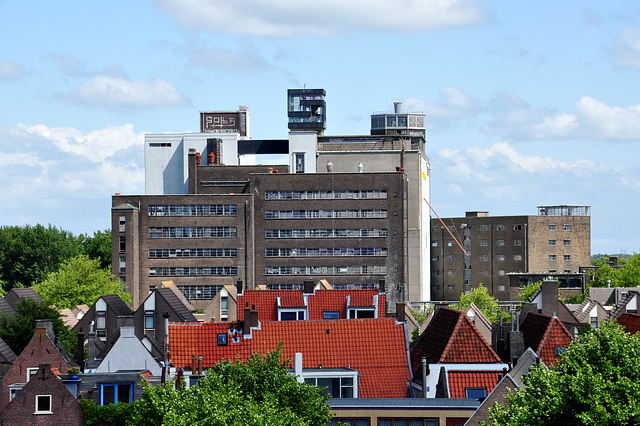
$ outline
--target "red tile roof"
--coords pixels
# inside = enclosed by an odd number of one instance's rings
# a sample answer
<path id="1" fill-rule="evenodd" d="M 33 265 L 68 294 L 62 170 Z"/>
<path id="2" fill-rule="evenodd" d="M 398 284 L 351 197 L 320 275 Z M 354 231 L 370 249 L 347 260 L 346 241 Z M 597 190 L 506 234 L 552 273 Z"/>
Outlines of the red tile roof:
<path id="1" fill-rule="evenodd" d="M 504 373 L 502 370 L 476 370 L 472 371 L 466 370 L 448 370 L 449 398 L 466 398 L 465 388 L 485 388 L 487 392 L 486 395 L 489 395 L 496 386 Z"/>
<path id="2" fill-rule="evenodd" d="M 525 347 L 531 347 L 540 357 L 543 362 L 548 366 L 555 364 L 560 359 L 560 355 L 556 353 L 556 348 L 567 348 L 570 342 L 574 340 L 571 334 L 557 317 L 550 317 L 539 314 L 529 313 L 520 327 L 523 333 Z"/>
<path id="3" fill-rule="evenodd" d="M 262 322 L 257 329 L 252 329 L 250 339 L 239 335 L 238 343 L 233 343 L 230 335 L 227 346 L 217 346 L 217 333 L 227 333 L 232 323 L 170 323 L 169 329 L 172 364 L 177 367 L 190 369 L 192 355 L 203 355 L 203 367 L 209 368 L 222 359 L 246 359 L 252 353 L 257 352 L 263 354 L 276 348 L 279 342 L 283 343 L 282 359 L 293 359 L 296 352 L 303 353 L 303 368 L 351 368 L 360 372 L 359 385 L 359 397 L 400 398 L 408 397 L 408 383 L 411 379 L 408 362 L 406 336 L 403 324 L 391 319 L 376 319 L 268 322 Z"/>
<path id="4" fill-rule="evenodd" d="M 640 331 L 640 315 L 631 313 L 622 313 L 617 319 L 618 324 L 621 324 L 625 329 L 627 333 L 634 334 Z"/>
<path id="5" fill-rule="evenodd" d="M 418 371 L 420 367 L 420 357 L 425 356 L 429 364 L 442 363 L 496 363 L 502 361 L 467 316 L 459 311 L 447 308 L 440 308 L 427 328 L 413 346 L 411 354 L 411 362 L 413 371 Z"/>
<path id="6" fill-rule="evenodd" d="M 238 296 L 237 311 L 238 320 L 244 320 L 244 307 L 254 307 L 258 312 L 258 321 L 278 321 L 278 311 L 277 298 L 280 297 L 280 308 L 308 308 L 308 320 L 323 320 L 323 311 L 338 311 L 341 319 L 347 318 L 347 298 L 351 307 L 365 308 L 369 307 L 373 308 L 378 307 L 377 318 L 385 317 L 385 294 L 379 294 L 377 289 L 339 290 L 318 289 L 313 293 L 305 295 L 302 290 L 245 290 L 243 294 Z"/>

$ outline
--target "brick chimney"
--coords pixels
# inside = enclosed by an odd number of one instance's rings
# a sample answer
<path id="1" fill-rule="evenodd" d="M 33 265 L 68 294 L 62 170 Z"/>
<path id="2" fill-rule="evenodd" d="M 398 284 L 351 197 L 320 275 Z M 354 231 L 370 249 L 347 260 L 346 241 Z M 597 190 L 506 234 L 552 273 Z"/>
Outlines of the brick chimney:
<path id="1" fill-rule="evenodd" d="M 542 314 L 548 316 L 553 316 L 558 313 L 559 309 L 558 288 L 559 286 L 557 281 L 553 280 L 544 280 L 541 287 L 542 297 Z"/>
<path id="2" fill-rule="evenodd" d="M 304 280 L 303 290 L 304 294 L 313 294 L 314 292 L 314 282 L 312 278 L 308 278 Z"/>
<path id="3" fill-rule="evenodd" d="M 252 308 L 246 307 L 244 309 L 244 316 L 243 335 L 251 335 L 251 328 L 258 327 L 259 323 L 258 318 L 258 312 L 255 308 L 255 305 L 252 305 Z"/>

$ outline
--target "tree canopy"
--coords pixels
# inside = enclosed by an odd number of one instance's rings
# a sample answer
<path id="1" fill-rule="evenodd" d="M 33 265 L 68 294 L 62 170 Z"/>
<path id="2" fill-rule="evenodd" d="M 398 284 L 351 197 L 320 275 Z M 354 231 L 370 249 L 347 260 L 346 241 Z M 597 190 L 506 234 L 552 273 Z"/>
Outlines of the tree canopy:
<path id="1" fill-rule="evenodd" d="M 532 369 L 528 378 L 524 378 L 526 386 L 507 397 L 510 407 L 499 404 L 490 409 L 492 424 L 497 426 L 504 425 L 546 425 L 550 424 L 609 425 L 634 425 L 640 423 L 640 337 L 627 334 L 622 327 L 614 322 L 608 321 L 599 329 L 589 329 L 578 337 L 578 343 L 571 343 L 567 351 L 559 363 L 548 370 L 539 366 Z"/>
<path id="2" fill-rule="evenodd" d="M 18 304 L 16 308 L 16 314 L 9 317 L 3 313 L 0 317 L 0 336 L 18 356 L 24 349 L 34 335 L 37 319 L 47 319 L 52 320 L 54 333 L 57 335 L 64 349 L 73 356 L 75 354 L 77 339 L 75 335 L 62 321 L 59 312 L 43 303 L 39 303 L 29 298 L 23 298 Z"/>
<path id="3" fill-rule="evenodd" d="M 15 287 L 28 287 L 45 279 L 48 274 L 57 270 L 64 261 L 80 254 L 85 254 L 94 259 L 99 259 L 102 267 L 110 267 L 111 259 L 111 231 L 96 232 L 93 237 L 82 234 L 78 236 L 50 225 L 46 227 L 42 225 L 6 226 L 0 227 L 0 281 L 5 291 Z"/>
<path id="4" fill-rule="evenodd" d="M 288 372 L 287 361 L 280 362 L 280 348 L 265 355 L 253 354 L 245 364 L 241 360 L 232 361 L 226 360 L 219 363 L 212 369 L 195 385 L 186 390 L 179 386 L 153 387 L 146 385 L 142 399 L 134 404 L 134 424 L 209 425 L 325 425 L 331 418 L 330 408 L 325 404 L 329 397 L 323 394 L 321 389 L 304 383 L 300 383 Z"/>
<path id="5" fill-rule="evenodd" d="M 482 285 L 472 289 L 469 293 L 461 294 L 459 303 L 451 305 L 450 307 L 464 312 L 466 313 L 471 303 L 473 302 L 491 322 L 496 322 L 498 318 L 501 314 L 497 299 L 489 294 L 487 288 Z"/>
<path id="6" fill-rule="evenodd" d="M 597 287 L 606 287 L 610 282 L 611 287 L 634 287 L 640 284 L 640 254 L 635 253 L 619 263 L 619 265 L 624 267 L 617 269 L 612 268 L 605 262 L 595 265 L 600 267 L 595 274 L 592 286 Z"/>
<path id="7" fill-rule="evenodd" d="M 47 304 L 61 308 L 72 308 L 79 304 L 93 305 L 101 296 L 108 294 L 117 294 L 126 302 L 130 301 L 131 297 L 126 291 L 121 281 L 117 281 L 108 268 L 100 268 L 100 262 L 96 259 L 90 259 L 87 255 L 81 254 L 65 261 L 59 269 L 48 274 L 45 280 L 33 286 L 33 288 Z"/>

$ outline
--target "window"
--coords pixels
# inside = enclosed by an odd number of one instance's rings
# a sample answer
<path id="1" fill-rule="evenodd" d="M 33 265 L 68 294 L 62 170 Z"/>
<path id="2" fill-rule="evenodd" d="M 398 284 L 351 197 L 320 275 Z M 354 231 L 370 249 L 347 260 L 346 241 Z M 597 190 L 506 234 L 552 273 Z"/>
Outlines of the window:
<path id="1" fill-rule="evenodd" d="M 556 230 L 556 225 L 554 224 L 549 224 L 548 227 L 549 230 L 554 231 Z"/>
<path id="2" fill-rule="evenodd" d="M 516 239 L 513 241 L 514 245 L 515 246 L 522 246 L 522 240 L 520 239 Z"/>
<path id="3" fill-rule="evenodd" d="M 556 274 L 557 272 L 557 270 L 555 269 L 550 269 L 549 272 L 549 274 Z"/>
<path id="4" fill-rule="evenodd" d="M 439 421 L 434 419 L 414 418 L 380 418 L 378 425 L 381 426 L 437 426 Z"/>
<path id="5" fill-rule="evenodd" d="M 482 261 L 488 261 L 488 256 L 489 255 L 483 254 L 479 256 L 479 260 Z"/>
<path id="6" fill-rule="evenodd" d="M 505 274 L 505 270 L 498 270 L 497 273 L 498 276 L 504 276 Z"/>
<path id="7" fill-rule="evenodd" d="M 439 270 L 432 270 L 432 276 L 439 276 Z"/>
<path id="8" fill-rule="evenodd" d="M 145 332 L 151 331 L 155 331 L 154 318 L 154 311 L 152 310 L 147 310 L 146 312 L 145 310 L 144 324 Z"/>
<path id="9" fill-rule="evenodd" d="M 487 396 L 487 392 L 486 388 L 465 388 L 465 397 L 467 398 L 476 399 L 483 398 Z"/>
<path id="10" fill-rule="evenodd" d="M 447 242 L 447 246 L 449 247 L 453 247 L 454 245 L 454 241 L 450 241 L 452 240 L 448 241 Z"/>
<path id="11" fill-rule="evenodd" d="M 455 276 L 456 272 L 456 270 L 452 269 L 451 269 L 447 271 L 447 275 L 450 276 Z"/>
<path id="12" fill-rule="evenodd" d="M 549 261 L 556 261 L 557 257 L 555 254 L 551 254 L 553 255 L 549 255 Z"/>
<path id="13" fill-rule="evenodd" d="M 124 256 L 120 256 L 119 259 L 119 272 L 122 273 L 126 273 L 126 257 Z"/>
<path id="14" fill-rule="evenodd" d="M 488 230 L 488 226 L 486 225 L 480 225 L 479 230 L 482 231 L 486 231 Z"/>
<path id="15" fill-rule="evenodd" d="M 554 239 L 550 239 L 548 242 L 549 245 L 551 246 L 555 246 L 556 244 L 556 240 Z"/>
<path id="16" fill-rule="evenodd" d="M 131 403 L 133 399 L 133 383 L 124 383 L 120 384 L 100 384 L 100 392 L 99 399 L 100 405 L 105 405 L 123 403 Z"/>
<path id="17" fill-rule="evenodd" d="M 217 336 L 217 345 L 220 346 L 227 346 L 228 344 L 228 337 L 227 333 L 218 333 Z"/>
<path id="18" fill-rule="evenodd" d="M 522 230 L 522 225 L 520 224 L 514 224 L 513 226 L 513 230 L 515 231 L 519 231 Z"/>
<path id="19" fill-rule="evenodd" d="M 431 247 L 438 247 L 438 241 L 432 241 L 431 245 L 433 246 Z"/>
<path id="20" fill-rule="evenodd" d="M 304 173 L 305 169 L 305 154 L 303 153 L 294 153 L 295 165 L 295 173 Z"/>
<path id="21" fill-rule="evenodd" d="M 38 372 L 39 368 L 37 367 L 33 368 L 27 368 L 26 371 L 27 376 L 26 378 L 26 382 L 29 382 L 34 375 Z"/>
<path id="22" fill-rule="evenodd" d="M 565 269 L 563 272 L 563 273 L 568 274 L 572 273 L 573 272 L 569 269 Z"/>
<path id="23" fill-rule="evenodd" d="M 566 231 L 570 231 L 571 229 L 571 225 L 569 224 L 563 224 L 563 230 Z"/>
<path id="24" fill-rule="evenodd" d="M 498 245 L 496 246 L 503 246 L 505 245 L 505 241 L 503 240 L 497 240 L 496 244 Z"/>
<path id="25" fill-rule="evenodd" d="M 323 311 L 323 319 L 339 319 L 339 311 Z"/>
<path id="26" fill-rule="evenodd" d="M 289 321 L 304 320 L 304 311 L 294 310 L 292 311 L 280 311 L 280 321 Z"/>
<path id="27" fill-rule="evenodd" d="M 435 226 L 431 228 L 431 231 L 435 233 L 440 231 L 440 227 L 439 226 Z"/>
<path id="28" fill-rule="evenodd" d="M 106 311 L 97 311 L 96 314 L 96 332 L 97 336 L 101 338 L 102 340 L 106 340 Z"/>
<path id="29" fill-rule="evenodd" d="M 481 270 L 480 273 L 481 276 L 488 276 L 488 270 Z"/>
<path id="30" fill-rule="evenodd" d="M 497 261 L 504 261 L 505 259 L 505 255 L 497 255 L 496 258 Z"/>
<path id="31" fill-rule="evenodd" d="M 52 395 L 36 395 L 35 400 L 35 414 L 52 414 L 52 407 L 51 403 Z"/>
<path id="32" fill-rule="evenodd" d="M 571 261 L 571 255 L 564 255 L 564 261 Z"/>
<path id="33" fill-rule="evenodd" d="M 454 233 L 455 231 L 455 226 L 449 226 L 447 227 L 450 232 Z"/>
<path id="34" fill-rule="evenodd" d="M 447 260 L 450 261 L 455 261 L 455 255 L 448 255 Z"/>
<path id="35" fill-rule="evenodd" d="M 590 324 L 593 328 L 597 328 L 598 326 L 598 317 L 596 316 L 594 317 L 590 317 Z"/>
<path id="36" fill-rule="evenodd" d="M 563 240 L 564 247 L 565 246 L 570 246 L 571 244 L 571 240 L 567 239 Z"/>
<path id="37" fill-rule="evenodd" d="M 360 309 L 350 308 L 348 311 L 348 319 L 369 318 L 373 318 L 375 317 L 373 308 Z"/>
<path id="38" fill-rule="evenodd" d="M 521 261 L 522 259 L 522 255 L 518 254 L 517 254 L 513 256 L 514 261 Z"/>
<path id="39" fill-rule="evenodd" d="M 480 240 L 480 246 L 488 246 L 488 241 L 486 240 Z"/>
<path id="40" fill-rule="evenodd" d="M 433 255 L 432 257 L 432 261 L 437 261 L 435 262 L 439 261 L 439 255 Z"/>
<path id="41" fill-rule="evenodd" d="M 496 226 L 496 230 L 499 231 L 504 231 L 504 225 L 499 225 L 501 224 L 497 225 Z"/>
<path id="42" fill-rule="evenodd" d="M 451 291 L 455 291 L 455 285 L 447 285 L 447 289 Z"/>
<path id="43" fill-rule="evenodd" d="M 126 228 L 126 217 L 124 216 L 119 216 L 119 232 L 125 232 Z"/>
<path id="44" fill-rule="evenodd" d="M 497 288 L 498 291 L 504 291 L 506 290 L 506 286 L 504 285 L 498 285 Z"/>
<path id="45" fill-rule="evenodd" d="M 322 388 L 326 388 L 323 392 L 330 395 L 334 398 L 354 398 L 354 377 L 305 377 L 305 383 Z"/>
<path id="46" fill-rule="evenodd" d="M 119 239 L 119 252 L 122 253 L 126 252 L 126 237 L 124 236 L 120 236 Z"/>
<path id="47" fill-rule="evenodd" d="M 329 421 L 328 426 L 346 425 L 347 426 L 370 426 L 369 418 L 352 418 L 334 417 Z"/>

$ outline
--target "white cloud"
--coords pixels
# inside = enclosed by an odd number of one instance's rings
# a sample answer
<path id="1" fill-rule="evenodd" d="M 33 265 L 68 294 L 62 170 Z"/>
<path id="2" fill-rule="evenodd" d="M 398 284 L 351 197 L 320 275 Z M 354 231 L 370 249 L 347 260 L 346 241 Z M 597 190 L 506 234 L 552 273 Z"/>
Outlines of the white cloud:
<path id="1" fill-rule="evenodd" d="M 629 140 L 640 140 L 640 104 L 625 106 L 609 106 L 598 100 L 588 96 L 581 97 L 575 104 L 573 112 L 565 112 L 559 113 L 549 108 L 538 108 L 530 105 L 514 94 L 509 92 L 504 92 L 497 95 L 490 103 L 493 120 L 484 124 L 482 130 L 487 133 L 499 134 L 503 137 L 519 140 L 564 139 Z"/>
<path id="2" fill-rule="evenodd" d="M 21 64 L 6 60 L 2 60 L 0 63 L 0 81 L 16 80 L 25 75 L 26 71 Z"/>
<path id="3" fill-rule="evenodd" d="M 326 0 L 322 2 L 307 2 L 295 0 L 248 0 L 240 2 L 225 2 L 202 0 L 155 0 L 158 9 L 171 17 L 185 28 L 217 33 L 245 34 L 276 37 L 313 36 L 327 36 L 354 31 L 368 30 L 410 33 L 430 31 L 451 27 L 458 27 L 476 24 L 486 20 L 488 12 L 475 0 Z"/>
<path id="4" fill-rule="evenodd" d="M 68 127 L 50 128 L 42 124 L 30 126 L 19 124 L 19 127 L 32 134 L 41 136 L 49 140 L 63 152 L 76 154 L 85 157 L 93 162 L 101 162 L 108 158 L 113 156 L 116 152 L 127 149 L 133 146 L 142 146 L 144 143 L 144 134 L 140 133 L 136 134 L 133 130 L 133 124 L 127 124 L 120 126 L 110 126 L 104 129 L 96 130 L 84 135 L 77 129 Z"/>
<path id="5" fill-rule="evenodd" d="M 618 37 L 606 51 L 614 65 L 620 68 L 633 68 L 640 71 L 640 27 L 628 27 L 620 33 Z"/>
<path id="6" fill-rule="evenodd" d="M 188 66 L 201 67 L 232 72 L 251 73 L 258 71 L 263 71 L 273 67 L 272 65 L 262 57 L 261 53 L 250 43 L 243 43 L 241 52 L 228 49 L 210 48 L 202 48 L 193 51 L 188 62 Z"/>
<path id="7" fill-rule="evenodd" d="M 140 142 L 142 135 L 134 133 L 131 125 L 126 125 L 95 130 L 85 134 L 74 128 L 48 128 L 44 125 L 0 127 L 0 182 L 11 182 L 11 185 L 0 185 L 0 197 L 3 201 L 3 207 L 0 211 L 0 223 L 7 225 L 46 224 L 50 223 L 76 233 L 102 230 L 110 227 L 110 196 L 116 192 L 127 193 L 144 193 L 143 146 Z M 111 141 L 112 147 L 107 147 L 107 141 Z"/>
<path id="8" fill-rule="evenodd" d="M 149 82 L 128 80 L 123 78 L 100 75 L 92 78 L 83 83 L 70 93 L 62 96 L 62 98 L 80 104 L 113 108 L 152 108 L 185 105 L 190 102 L 170 83 L 157 76 Z"/>

